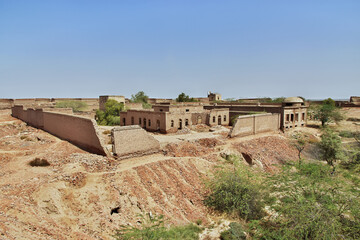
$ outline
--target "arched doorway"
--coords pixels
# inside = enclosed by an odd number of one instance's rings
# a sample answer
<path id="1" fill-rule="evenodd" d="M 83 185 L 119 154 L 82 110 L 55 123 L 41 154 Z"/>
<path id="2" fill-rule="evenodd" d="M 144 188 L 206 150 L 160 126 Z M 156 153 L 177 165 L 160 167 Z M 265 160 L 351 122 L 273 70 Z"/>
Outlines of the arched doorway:
<path id="1" fill-rule="evenodd" d="M 177 129 L 182 129 L 182 119 L 179 119 L 179 128 Z"/>
<path id="2" fill-rule="evenodd" d="M 221 116 L 218 116 L 218 125 L 221 125 Z"/>

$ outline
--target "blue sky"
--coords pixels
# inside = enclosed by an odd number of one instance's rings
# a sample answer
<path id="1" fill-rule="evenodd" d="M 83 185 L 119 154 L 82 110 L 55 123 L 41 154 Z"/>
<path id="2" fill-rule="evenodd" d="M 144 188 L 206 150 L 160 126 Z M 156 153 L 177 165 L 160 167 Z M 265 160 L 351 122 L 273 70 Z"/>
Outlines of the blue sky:
<path id="1" fill-rule="evenodd" d="M 96 97 L 109 94 L 129 96 L 143 89 L 150 97 L 175 98 L 181 91 L 195 97 L 205 96 L 208 91 L 220 92 L 224 98 L 256 97 L 301 96 L 308 98 L 347 98 L 352 95 L 360 95 L 360 0 L 313 0 L 291 1 L 287 0 L 207 1 L 178 1 L 90 0 L 42 0 L 0 0 L 0 98 L 55 97 Z"/>

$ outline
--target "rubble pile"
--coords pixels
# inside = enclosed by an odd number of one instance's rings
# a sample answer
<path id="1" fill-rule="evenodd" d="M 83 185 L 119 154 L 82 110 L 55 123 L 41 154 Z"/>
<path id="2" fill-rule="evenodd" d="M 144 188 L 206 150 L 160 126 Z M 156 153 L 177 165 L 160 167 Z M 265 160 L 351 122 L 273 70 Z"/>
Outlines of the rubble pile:
<path id="1" fill-rule="evenodd" d="M 259 138 L 243 142 L 233 144 L 234 148 L 241 153 L 244 153 L 248 155 L 256 162 L 256 161 L 260 162 L 265 171 L 275 172 L 279 169 L 277 165 L 282 164 L 287 161 L 294 161 L 298 159 L 298 154 L 297 150 L 293 147 L 288 139 L 281 137 L 273 136 L 267 137 Z"/>
<path id="2" fill-rule="evenodd" d="M 199 157 L 210 153 L 213 149 L 207 147 L 201 146 L 198 142 L 194 142 L 184 141 L 185 142 L 177 143 L 171 143 L 165 146 L 164 150 L 163 151 L 166 156 L 179 157 Z"/>

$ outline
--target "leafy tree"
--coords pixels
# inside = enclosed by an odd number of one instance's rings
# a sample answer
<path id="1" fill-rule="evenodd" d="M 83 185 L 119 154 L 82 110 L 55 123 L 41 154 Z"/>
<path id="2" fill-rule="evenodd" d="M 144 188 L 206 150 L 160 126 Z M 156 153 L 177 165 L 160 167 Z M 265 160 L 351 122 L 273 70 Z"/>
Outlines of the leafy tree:
<path id="1" fill-rule="evenodd" d="M 344 119 L 344 117 L 339 110 L 335 105 L 335 101 L 330 98 L 324 100 L 322 105 L 316 106 L 314 112 L 314 118 L 320 120 L 323 126 L 330 122 L 334 122 L 338 123 L 340 121 Z"/>
<path id="2" fill-rule="evenodd" d="M 198 100 L 193 98 L 191 98 L 187 95 L 185 93 L 181 93 L 181 95 L 180 93 L 176 99 L 176 102 L 198 102 Z"/>
<path id="3" fill-rule="evenodd" d="M 150 98 L 142 91 L 140 91 L 134 95 L 131 95 L 131 101 L 135 103 L 146 103 L 148 102 L 148 98 Z"/>
<path id="4" fill-rule="evenodd" d="M 142 91 L 140 91 L 134 95 L 131 95 L 131 102 L 138 103 L 142 103 L 143 108 L 146 109 L 151 109 L 152 107 L 153 106 L 149 103 L 148 102 L 149 97 Z"/>
<path id="5" fill-rule="evenodd" d="M 342 158 L 343 154 L 341 142 L 341 140 L 338 135 L 333 132 L 333 131 L 329 129 L 325 129 L 323 134 L 321 136 L 321 141 L 319 144 L 320 148 L 322 151 L 322 157 L 329 165 L 333 167 L 333 172 L 335 172 L 335 161 Z"/>
<path id="6" fill-rule="evenodd" d="M 67 100 L 65 101 L 61 101 L 56 103 L 56 108 L 72 108 L 73 110 L 73 112 L 79 112 L 84 111 L 87 107 L 88 106 L 86 102 L 71 100 Z"/>
<path id="7" fill-rule="evenodd" d="M 120 112 L 125 110 L 124 104 L 120 103 L 113 99 L 109 99 L 105 104 L 105 111 L 99 110 L 96 111 L 95 119 L 99 125 L 107 125 L 111 126 L 116 125 L 120 125 Z"/>

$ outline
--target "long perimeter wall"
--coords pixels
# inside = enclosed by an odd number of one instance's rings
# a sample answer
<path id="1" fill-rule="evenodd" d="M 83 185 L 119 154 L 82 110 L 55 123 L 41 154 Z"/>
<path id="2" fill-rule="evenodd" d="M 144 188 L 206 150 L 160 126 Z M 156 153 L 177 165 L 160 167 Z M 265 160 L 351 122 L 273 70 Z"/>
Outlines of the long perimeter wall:
<path id="1" fill-rule="evenodd" d="M 232 129 L 229 134 L 230 137 L 242 136 L 246 136 L 255 134 L 263 132 L 276 131 L 280 129 L 280 114 L 274 113 L 267 113 L 265 114 L 259 114 L 239 116 L 235 122 Z"/>
<path id="2" fill-rule="evenodd" d="M 66 140 L 83 149 L 89 152 L 101 155 L 108 156 L 110 155 L 100 140 L 96 122 L 92 119 L 56 112 L 51 112 L 41 109 L 31 109 L 31 108 L 24 110 L 23 106 L 14 106 L 12 109 L 12 116 L 17 118 L 25 122 L 34 127 L 42 129 L 62 139 Z"/>

